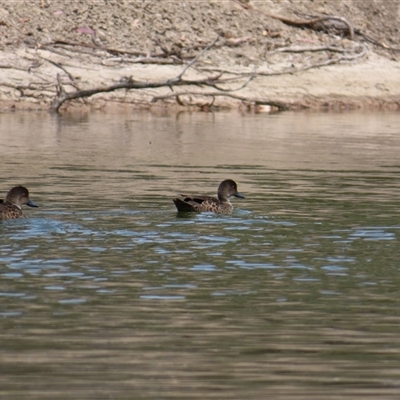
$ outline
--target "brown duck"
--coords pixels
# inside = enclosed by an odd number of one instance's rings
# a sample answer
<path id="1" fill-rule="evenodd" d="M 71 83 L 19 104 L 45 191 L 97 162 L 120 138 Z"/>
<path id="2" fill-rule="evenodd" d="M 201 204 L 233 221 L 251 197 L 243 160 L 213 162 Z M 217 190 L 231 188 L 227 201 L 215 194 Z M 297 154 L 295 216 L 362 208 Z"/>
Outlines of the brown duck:
<path id="1" fill-rule="evenodd" d="M 25 187 L 21 186 L 14 187 L 8 192 L 5 200 L 0 200 L 0 220 L 14 219 L 21 218 L 25 218 L 21 208 L 22 205 L 27 205 L 31 207 L 38 207 L 38 205 L 33 202 L 29 199 L 29 192 Z"/>
<path id="2" fill-rule="evenodd" d="M 218 188 L 218 198 L 206 196 L 199 196 L 179 195 L 183 198 L 178 198 L 172 199 L 179 213 L 180 212 L 212 212 L 220 214 L 231 214 L 233 210 L 233 207 L 229 200 L 230 197 L 233 196 L 244 199 L 245 197 L 237 191 L 237 183 L 229 179 L 222 181 Z"/>

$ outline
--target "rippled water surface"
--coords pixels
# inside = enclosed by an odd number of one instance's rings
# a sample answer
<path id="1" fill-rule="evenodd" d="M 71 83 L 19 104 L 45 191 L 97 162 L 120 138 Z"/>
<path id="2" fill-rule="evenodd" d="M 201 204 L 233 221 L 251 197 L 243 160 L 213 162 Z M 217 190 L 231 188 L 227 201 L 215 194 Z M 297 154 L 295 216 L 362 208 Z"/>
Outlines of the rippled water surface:
<path id="1" fill-rule="evenodd" d="M 152 115 L 147 113 L 50 116 L 46 114 L 0 114 L 1 196 L 16 184 L 25 184 L 40 208 L 26 210 L 27 219 L 0 223 L 0 398 L 9 399 L 303 399 L 394 399 L 400 395 L 400 213 L 400 114 L 279 114 L 275 115 L 201 114 Z M 233 198 L 235 209 L 232 216 L 205 214 L 178 216 L 171 199 L 179 192 L 214 194 L 219 183 L 225 178 L 234 178 L 246 200 Z"/>

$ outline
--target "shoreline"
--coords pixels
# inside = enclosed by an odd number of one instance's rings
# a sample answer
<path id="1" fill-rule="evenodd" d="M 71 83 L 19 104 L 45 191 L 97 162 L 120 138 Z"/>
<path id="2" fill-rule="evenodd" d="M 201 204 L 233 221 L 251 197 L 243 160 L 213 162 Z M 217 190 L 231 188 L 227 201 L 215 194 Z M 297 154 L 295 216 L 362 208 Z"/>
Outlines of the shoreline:
<path id="1" fill-rule="evenodd" d="M 266 76 L 258 76 L 241 90 L 230 92 L 233 97 L 215 96 L 211 105 L 210 96 L 202 96 L 202 90 L 182 87 L 178 88 L 179 93 L 189 91 L 190 95 L 181 95 L 178 103 L 174 98 L 153 102 L 155 96 L 167 96 L 171 92 L 169 88 L 130 90 L 123 89 L 110 93 L 100 93 L 87 98 L 70 101 L 62 106 L 62 112 L 83 108 L 89 110 L 113 108 L 119 105 L 133 109 L 151 109 L 155 108 L 213 110 L 268 111 L 272 109 L 263 103 L 269 102 L 284 102 L 290 111 L 357 110 L 400 110 L 400 66 L 395 62 L 373 53 L 364 61 L 353 64 L 340 64 L 291 74 Z M 48 62 L 42 64 L 32 72 L 27 66 L 25 71 L 17 71 L 11 68 L 3 69 L 2 84 L 3 88 L 0 93 L 0 110 L 5 111 L 27 110 L 48 111 L 55 96 L 56 77 L 60 70 L 57 66 Z M 122 76 L 134 76 L 137 80 L 150 82 L 177 76 L 182 70 L 183 66 L 149 66 L 137 65 L 121 68 L 112 68 L 95 64 L 80 66 L 72 64 L 67 69 L 80 85 L 86 88 L 103 86 L 120 81 Z M 54 88 L 32 89 L 37 82 L 37 76 L 54 81 Z M 19 56 L 24 59 L 32 58 L 32 50 L 24 49 L 19 52 Z M 0 51 L 0 55 L 5 61 L 15 55 Z M 191 78 L 198 77 L 198 73 L 189 70 L 186 74 Z M 76 89 L 70 84 L 66 84 L 66 93 Z M 44 57 L 39 50 L 34 53 Z M 249 71 L 242 68 L 243 74 Z M 236 96 L 245 100 L 234 98 Z"/>

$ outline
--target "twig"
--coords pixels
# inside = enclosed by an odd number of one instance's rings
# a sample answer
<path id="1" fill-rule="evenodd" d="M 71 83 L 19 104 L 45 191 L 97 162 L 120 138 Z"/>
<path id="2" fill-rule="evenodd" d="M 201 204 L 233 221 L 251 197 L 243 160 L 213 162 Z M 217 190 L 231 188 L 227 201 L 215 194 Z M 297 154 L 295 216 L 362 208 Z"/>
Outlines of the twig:
<path id="1" fill-rule="evenodd" d="M 290 52 L 295 53 L 310 52 L 329 51 L 331 52 L 346 53 L 351 51 L 344 48 L 340 48 L 335 46 L 316 46 L 314 47 L 282 47 L 268 53 L 269 55 L 280 52 Z"/>
<path id="2" fill-rule="evenodd" d="M 75 80 L 73 76 L 60 64 L 56 62 L 41 56 L 40 57 L 40 58 L 46 61 L 60 69 L 64 71 L 65 73 L 73 83 Z"/>
<path id="3" fill-rule="evenodd" d="M 254 78 L 257 74 L 256 73 L 252 73 L 248 78 L 240 87 L 232 89 L 224 89 L 216 85 L 215 84 L 215 88 L 222 92 L 226 92 L 225 93 L 229 92 L 236 91 L 240 90 L 247 86 Z"/>
<path id="4" fill-rule="evenodd" d="M 170 65 L 177 65 L 182 64 L 182 60 L 168 59 L 163 59 L 151 57 L 140 57 L 136 59 L 127 59 L 119 58 L 120 63 L 121 62 L 129 63 L 134 64 L 138 63 L 145 64 L 149 64 Z M 104 65 L 106 65 L 107 60 L 106 60 L 101 63 Z"/>
<path id="5" fill-rule="evenodd" d="M 344 54 L 340 57 L 340 61 L 344 60 L 348 61 L 363 57 L 365 56 L 368 50 L 368 48 L 366 44 L 364 43 L 360 43 L 360 48 L 361 46 L 362 50 L 360 53 L 356 53 L 353 55 L 348 55 Z"/>
<path id="6" fill-rule="evenodd" d="M 373 44 L 386 50 L 394 51 L 396 52 L 400 52 L 400 48 L 395 48 L 390 46 L 383 42 L 380 42 L 361 32 L 360 30 L 356 29 L 355 33 L 359 35 L 362 37 L 367 41 Z"/>
<path id="7" fill-rule="evenodd" d="M 240 77 L 246 76 L 246 77 L 252 74 L 254 72 L 242 72 L 231 70 L 215 67 L 198 67 L 195 69 L 204 72 L 218 72 L 222 74 L 226 74 L 233 75 Z"/>
<path id="8" fill-rule="evenodd" d="M 213 47 L 222 35 L 222 33 L 221 33 L 214 39 L 215 40 L 208 45 L 208 46 L 203 49 L 203 51 L 196 56 L 182 71 L 178 76 L 177 79 L 181 79 L 182 77 L 185 73 L 193 64 L 197 62 L 198 59 L 212 47 Z"/>
<path id="9" fill-rule="evenodd" d="M 126 54 L 136 56 L 144 56 L 148 55 L 144 52 L 136 51 L 130 51 L 126 50 L 109 48 L 102 46 L 97 46 L 93 44 L 86 43 L 80 42 L 74 42 L 63 40 L 58 39 L 51 42 L 47 43 L 41 45 L 40 48 L 46 48 L 50 46 L 61 45 L 73 46 L 80 47 L 84 47 L 89 48 L 95 50 L 101 50 L 116 54 Z M 160 57 L 164 54 L 162 52 L 158 55 L 153 55 L 156 57 Z"/>

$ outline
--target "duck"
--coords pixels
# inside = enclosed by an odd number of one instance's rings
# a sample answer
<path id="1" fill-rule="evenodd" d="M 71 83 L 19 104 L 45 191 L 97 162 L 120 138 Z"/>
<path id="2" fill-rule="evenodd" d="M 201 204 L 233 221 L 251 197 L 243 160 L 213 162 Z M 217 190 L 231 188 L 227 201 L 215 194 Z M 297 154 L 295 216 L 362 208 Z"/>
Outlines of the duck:
<path id="1" fill-rule="evenodd" d="M 29 192 L 27 188 L 20 185 L 12 188 L 7 194 L 5 200 L 0 200 L 0 219 L 3 220 L 22 218 L 26 218 L 22 210 L 22 205 L 26 205 L 32 207 L 40 207 L 30 199 L 29 196 Z"/>
<path id="2" fill-rule="evenodd" d="M 230 179 L 226 179 L 220 183 L 217 193 L 217 197 L 194 195 L 196 196 L 180 194 L 178 198 L 172 199 L 179 213 L 180 212 L 213 212 L 219 214 L 232 214 L 233 206 L 229 200 L 231 196 L 244 199 L 245 198 L 238 190 L 236 182 Z"/>

